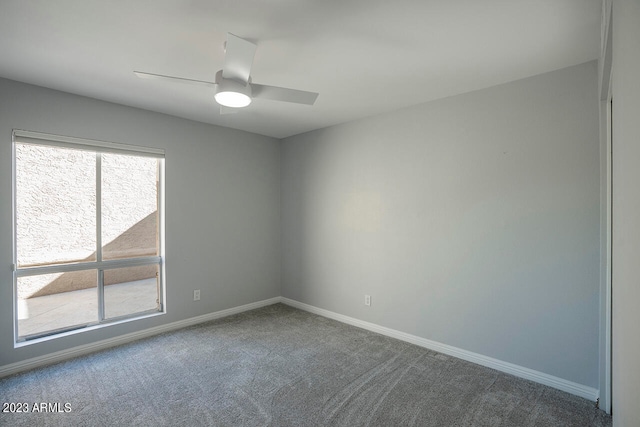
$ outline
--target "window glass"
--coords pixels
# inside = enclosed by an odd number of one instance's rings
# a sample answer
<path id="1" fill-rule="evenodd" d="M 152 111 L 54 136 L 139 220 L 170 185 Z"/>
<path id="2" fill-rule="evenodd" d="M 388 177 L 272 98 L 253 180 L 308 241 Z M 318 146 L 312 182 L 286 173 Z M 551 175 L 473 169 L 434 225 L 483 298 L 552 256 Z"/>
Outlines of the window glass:
<path id="1" fill-rule="evenodd" d="M 105 153 L 102 156 L 102 231 L 103 259 L 111 259 L 158 255 L 158 192 L 157 188 L 158 176 L 158 160 L 154 158 Z"/>
<path id="2" fill-rule="evenodd" d="M 73 272 L 49 274 L 21 277 L 17 278 L 18 310 L 18 325 L 21 336 L 28 336 L 37 335 L 47 332 L 60 332 L 98 322 L 97 270 L 83 270 Z"/>
<path id="3" fill-rule="evenodd" d="M 163 310 L 161 298 L 162 274 L 160 211 L 162 154 L 149 150 L 137 152 L 122 145 L 91 141 L 75 144 L 76 138 L 57 137 L 47 140 L 31 137 L 36 133 L 25 132 L 23 139 L 14 133 L 15 160 L 15 225 L 16 269 L 15 280 L 17 340 L 22 341 L 128 317 L 135 317 Z"/>
<path id="4" fill-rule="evenodd" d="M 159 282 L 158 265 L 146 265 L 105 270 L 104 273 L 104 290 L 105 318 L 112 318 L 129 315 L 135 313 L 158 309 L 159 300 L 158 296 L 159 288 Z"/>
<path id="5" fill-rule="evenodd" d="M 18 266 L 27 266 L 95 260 L 96 242 L 96 193 L 95 184 L 96 176 L 96 153 L 56 147 L 26 144 L 16 144 L 16 220 L 17 262 Z"/>

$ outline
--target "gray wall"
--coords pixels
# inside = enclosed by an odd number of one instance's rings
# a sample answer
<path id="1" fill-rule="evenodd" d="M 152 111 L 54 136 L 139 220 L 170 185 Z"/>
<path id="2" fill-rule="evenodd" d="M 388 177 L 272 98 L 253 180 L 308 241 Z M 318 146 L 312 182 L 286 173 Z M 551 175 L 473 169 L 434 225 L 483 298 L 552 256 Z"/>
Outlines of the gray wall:
<path id="1" fill-rule="evenodd" d="M 594 62 L 507 84 L 293 137 L 283 141 L 112 104 L 0 79 L 0 260 L 0 365 L 279 295 L 598 388 L 599 164 L 597 74 Z M 167 287 L 168 314 L 13 350 L 11 269 L 11 133 L 15 128 L 162 148 L 166 150 Z M 202 289 L 202 301 L 192 302 L 192 289 Z M 372 307 L 364 307 L 364 294 L 372 294 Z"/>
<path id="2" fill-rule="evenodd" d="M 613 245 L 612 272 L 613 316 L 612 385 L 613 419 L 615 427 L 640 427 L 640 294 L 640 103 L 640 54 L 638 48 L 640 37 L 640 0 L 616 0 L 613 9 L 613 74 L 612 78 L 613 112 L 613 209 Z"/>
<path id="3" fill-rule="evenodd" d="M 599 270 L 599 156 L 597 64 L 593 62 L 519 81 L 285 139 L 282 157 L 283 296 L 305 303 L 598 388 Z M 372 307 L 364 306 L 364 294 L 372 295 Z"/>
<path id="4" fill-rule="evenodd" d="M 6 80 L 0 78 L 0 261 L 0 366 L 74 346 L 273 297 L 280 296 L 280 141 L 244 132 L 212 126 Z M 166 221 L 167 315 L 114 326 L 13 350 L 12 279 L 11 136 L 13 128 L 160 148 L 166 149 Z M 192 301 L 193 289 L 201 289 L 201 301 Z M 217 114 L 212 105 L 211 114 Z"/>

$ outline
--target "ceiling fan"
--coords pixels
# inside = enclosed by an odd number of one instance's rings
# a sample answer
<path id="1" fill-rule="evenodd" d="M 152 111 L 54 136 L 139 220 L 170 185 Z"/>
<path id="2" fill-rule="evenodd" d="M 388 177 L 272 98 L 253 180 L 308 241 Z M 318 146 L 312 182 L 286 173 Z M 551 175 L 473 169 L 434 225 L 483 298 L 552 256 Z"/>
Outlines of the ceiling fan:
<path id="1" fill-rule="evenodd" d="M 308 105 L 313 105 L 318 97 L 318 93 L 253 83 L 250 74 L 257 45 L 230 33 L 227 33 L 225 45 L 225 56 L 222 69 L 216 73 L 214 82 L 210 82 L 150 73 L 134 71 L 135 75 L 141 78 L 157 79 L 167 81 L 192 84 L 214 88 L 214 98 L 221 107 L 221 114 L 236 112 L 240 108 L 248 106 L 254 98 L 259 98 Z"/>

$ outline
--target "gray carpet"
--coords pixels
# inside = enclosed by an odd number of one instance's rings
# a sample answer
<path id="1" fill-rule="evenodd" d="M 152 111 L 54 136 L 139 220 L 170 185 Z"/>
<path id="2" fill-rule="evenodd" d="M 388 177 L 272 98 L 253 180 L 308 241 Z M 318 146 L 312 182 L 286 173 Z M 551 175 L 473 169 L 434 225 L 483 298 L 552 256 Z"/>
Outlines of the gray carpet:
<path id="1" fill-rule="evenodd" d="M 587 400 L 531 382 L 380 335 L 279 304 L 150 338 L 65 362 L 0 379 L 1 402 L 28 402 L 30 409 L 35 402 L 56 403 L 62 412 L 68 402 L 70 412 L 12 414 L 0 413 L 0 424 L 15 426 L 133 426 L 386 426 L 611 426 L 611 419 Z"/>

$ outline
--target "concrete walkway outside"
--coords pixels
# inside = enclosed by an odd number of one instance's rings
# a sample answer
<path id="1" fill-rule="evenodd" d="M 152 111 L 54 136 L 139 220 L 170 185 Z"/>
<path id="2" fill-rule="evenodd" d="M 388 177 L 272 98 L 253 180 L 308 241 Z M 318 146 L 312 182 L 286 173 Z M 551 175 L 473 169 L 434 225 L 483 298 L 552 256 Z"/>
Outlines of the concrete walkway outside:
<path id="1" fill-rule="evenodd" d="M 18 300 L 18 324 L 20 336 L 25 336 L 98 321 L 98 297 L 96 288 L 90 288 L 25 299 Z M 131 282 L 109 285 L 104 287 L 105 301 L 105 315 L 107 319 L 153 309 L 157 307 L 157 282 L 155 277 Z"/>

